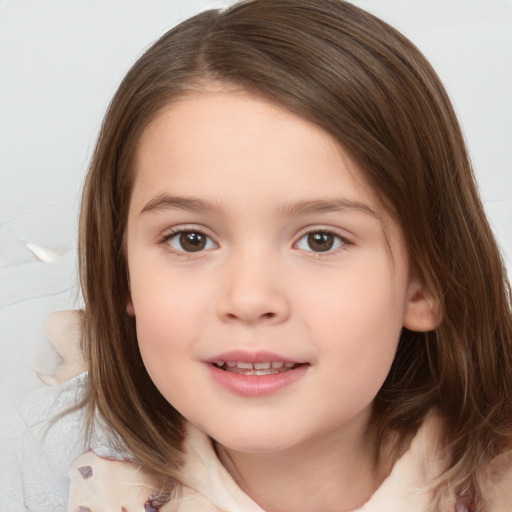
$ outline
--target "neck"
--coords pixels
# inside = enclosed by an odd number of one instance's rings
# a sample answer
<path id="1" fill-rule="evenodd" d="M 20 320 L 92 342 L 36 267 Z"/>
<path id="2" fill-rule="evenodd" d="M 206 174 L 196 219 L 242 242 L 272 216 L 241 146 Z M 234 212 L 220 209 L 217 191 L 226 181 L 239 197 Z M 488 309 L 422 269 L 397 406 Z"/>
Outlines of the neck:
<path id="1" fill-rule="evenodd" d="M 267 512 L 347 512 L 358 508 L 367 501 L 382 482 L 388 471 L 384 468 L 375 466 L 375 438 L 366 430 L 367 422 L 364 418 L 348 426 L 331 430 L 314 439 L 310 439 L 297 446 L 275 452 L 253 453 L 235 451 L 218 445 L 217 450 L 220 459 L 239 487 Z"/>

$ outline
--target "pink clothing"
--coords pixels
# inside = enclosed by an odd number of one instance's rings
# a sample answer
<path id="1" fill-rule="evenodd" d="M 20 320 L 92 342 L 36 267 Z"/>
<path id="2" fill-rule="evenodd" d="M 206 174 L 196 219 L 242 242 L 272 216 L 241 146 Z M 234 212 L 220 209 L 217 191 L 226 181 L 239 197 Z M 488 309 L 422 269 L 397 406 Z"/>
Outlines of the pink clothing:
<path id="1" fill-rule="evenodd" d="M 55 415 L 69 407 L 82 395 L 87 376 L 83 374 L 61 385 L 40 390 L 31 400 L 19 404 L 17 411 L 4 416 L 6 422 L 0 425 L 0 509 L 12 512 L 138 512 L 155 512 L 148 499 L 151 495 L 158 494 L 159 484 L 135 465 L 122 460 L 127 454 L 116 453 L 111 447 L 107 434 L 99 430 L 89 444 L 85 445 L 82 429 L 84 412 L 80 410 L 62 417 L 47 433 L 46 429 Z M 160 512 L 263 512 L 261 508 L 239 488 L 219 460 L 209 438 L 194 426 L 188 425 L 180 496 L 160 508 Z M 409 448 L 397 462 L 389 475 L 369 500 L 354 512 L 427 512 L 432 499 L 429 487 L 443 468 L 439 447 L 440 422 L 434 414 L 429 414 L 413 439 Z M 510 457 L 503 455 L 493 467 L 501 472 L 494 472 L 484 490 L 487 498 L 485 512 L 512 512 L 512 465 Z M 465 512 L 462 503 L 455 504 L 455 498 L 449 498 L 434 512 Z"/>
<path id="2" fill-rule="evenodd" d="M 179 497 L 162 507 L 160 512 L 265 512 L 255 502 L 240 489 L 220 462 L 208 437 L 190 424 L 185 447 L 186 452 L 183 470 L 183 483 Z M 428 509 L 432 499 L 428 486 L 441 471 L 442 465 L 435 449 L 439 441 L 439 423 L 434 415 L 430 415 L 414 438 L 408 450 L 397 462 L 388 477 L 367 503 L 360 507 L 356 512 L 424 512 Z M 110 461 L 89 453 L 79 458 L 70 471 L 71 487 L 68 511 L 85 510 L 124 510 L 128 511 L 143 510 L 143 504 L 152 491 L 137 467 L 126 462 Z M 109 507 L 91 506 L 96 496 L 103 495 L 107 488 L 111 493 L 108 498 Z M 79 467 L 86 462 L 99 479 L 94 483 L 94 477 L 85 478 L 79 472 Z M 453 498 L 445 505 L 448 512 L 463 512 L 462 504 L 456 507 Z M 129 500 L 136 495 L 139 509 Z M 123 472 L 123 479 L 118 477 Z"/>
<path id="3" fill-rule="evenodd" d="M 248 497 L 236 484 L 217 458 L 210 441 L 206 436 L 195 428 L 191 428 L 187 443 L 187 455 L 184 468 L 185 484 L 183 498 L 176 503 L 162 508 L 162 512 L 197 512 L 201 511 L 264 512 L 261 508 Z M 356 512 L 397 512 L 403 510 L 409 512 L 422 512 L 426 510 L 431 500 L 431 495 L 425 486 L 440 473 L 441 465 L 432 449 L 437 444 L 438 428 L 434 417 L 429 417 L 413 440 L 409 449 L 395 465 L 389 476 L 366 504 L 359 508 Z"/>

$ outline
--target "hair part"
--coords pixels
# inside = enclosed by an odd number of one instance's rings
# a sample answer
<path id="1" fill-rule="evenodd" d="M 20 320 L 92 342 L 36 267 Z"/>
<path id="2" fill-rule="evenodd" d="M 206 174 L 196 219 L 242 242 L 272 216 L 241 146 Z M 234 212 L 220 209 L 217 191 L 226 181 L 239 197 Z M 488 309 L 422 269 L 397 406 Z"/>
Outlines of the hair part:
<path id="1" fill-rule="evenodd" d="M 86 312 L 86 346 L 90 367 L 88 404 L 93 418 L 96 410 L 104 422 L 117 433 L 137 461 L 153 471 L 179 479 L 184 424 L 180 415 L 159 393 L 145 369 L 138 348 L 134 320 L 125 313 L 129 291 L 124 240 L 133 179 L 132 158 L 144 128 L 166 105 L 215 83 L 233 86 L 265 99 L 323 128 L 351 155 L 403 233 L 413 274 L 422 282 L 438 306 L 442 320 L 436 332 L 420 333 L 404 330 L 391 371 L 375 401 L 373 420 L 379 447 L 393 433 L 403 440 L 410 439 L 429 410 L 436 408 L 444 419 L 446 443 L 453 456 L 440 482 L 459 491 L 469 487 L 478 505 L 481 500 L 477 476 L 495 455 L 510 447 L 512 439 L 512 320 L 509 289 L 504 266 L 480 201 L 459 124 L 444 88 L 431 66 L 409 40 L 381 20 L 342 0 L 248 0 L 223 11 L 207 11 L 180 24 L 157 41 L 133 66 L 118 89 L 106 115 L 85 184 L 80 221 L 79 265 Z"/>

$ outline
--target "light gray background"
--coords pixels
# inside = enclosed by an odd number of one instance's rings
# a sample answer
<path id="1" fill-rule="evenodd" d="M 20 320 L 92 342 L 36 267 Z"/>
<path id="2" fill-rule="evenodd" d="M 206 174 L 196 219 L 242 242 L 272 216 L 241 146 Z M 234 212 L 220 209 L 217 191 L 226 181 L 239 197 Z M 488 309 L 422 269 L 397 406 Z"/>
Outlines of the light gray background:
<path id="1" fill-rule="evenodd" d="M 229 5 L 228 1 L 176 0 L 0 0 L 0 397 L 16 397 L 42 385 L 36 372 L 51 373 L 59 360 L 43 333 L 42 326 L 47 315 L 54 310 L 72 308 L 80 304 L 75 268 L 77 210 L 82 182 L 104 111 L 122 77 L 143 49 L 174 24 L 204 9 Z M 373 12 L 399 29 L 415 42 L 436 67 L 454 102 L 463 126 L 486 207 L 510 268 L 512 264 L 512 66 L 512 0 L 353 0 L 356 4 Z"/>

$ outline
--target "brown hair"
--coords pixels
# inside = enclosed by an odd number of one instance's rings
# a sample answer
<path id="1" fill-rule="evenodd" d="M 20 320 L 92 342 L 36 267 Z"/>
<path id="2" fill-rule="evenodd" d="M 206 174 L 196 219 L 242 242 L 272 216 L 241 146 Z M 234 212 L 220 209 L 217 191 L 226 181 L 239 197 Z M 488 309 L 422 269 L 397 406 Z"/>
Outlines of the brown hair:
<path id="1" fill-rule="evenodd" d="M 255 0 L 239 3 L 224 11 L 207 11 L 186 21 L 164 35 L 138 61 L 124 79 L 107 112 L 85 185 L 80 223 L 80 274 L 86 309 L 86 344 L 90 367 L 88 404 L 120 437 L 137 460 L 151 470 L 171 476 L 179 475 L 182 418 L 157 390 L 144 368 L 138 349 L 134 321 L 125 312 L 129 292 L 123 243 L 132 182 L 131 159 L 142 131 L 164 105 L 210 81 L 231 84 L 273 102 L 325 129 L 351 154 L 404 233 L 412 268 L 438 303 L 443 319 L 434 333 L 403 332 L 392 369 L 375 402 L 373 419 L 381 441 L 393 431 L 405 440 L 415 432 L 427 412 L 436 407 L 444 420 L 446 441 L 453 455 L 443 479 L 460 493 L 467 487 L 479 503 L 478 473 L 497 454 L 510 447 L 512 439 L 512 322 L 510 295 L 503 264 L 477 192 L 461 131 L 445 90 L 430 65 L 412 43 L 388 25 L 351 4 L 340 0 Z"/>

